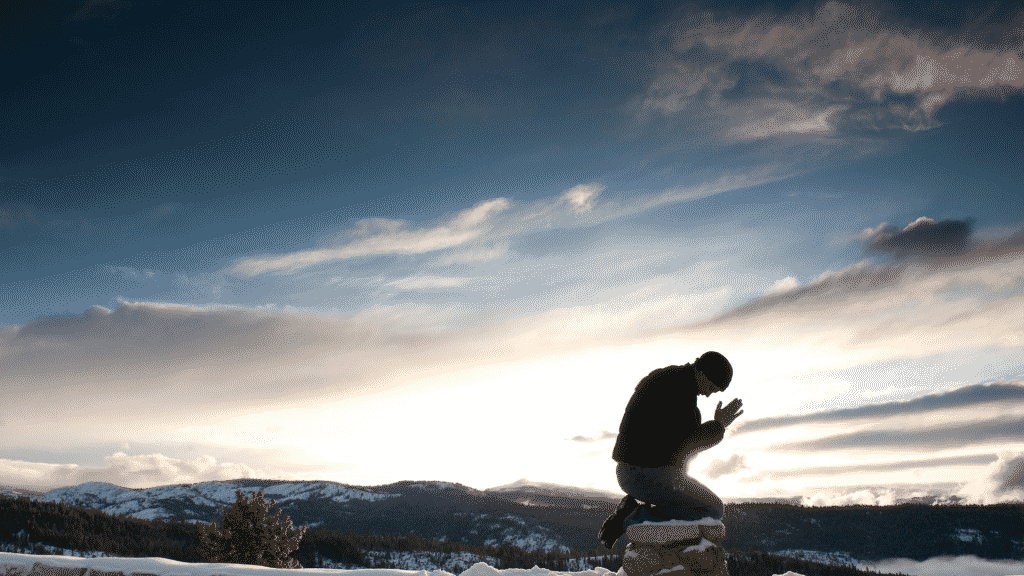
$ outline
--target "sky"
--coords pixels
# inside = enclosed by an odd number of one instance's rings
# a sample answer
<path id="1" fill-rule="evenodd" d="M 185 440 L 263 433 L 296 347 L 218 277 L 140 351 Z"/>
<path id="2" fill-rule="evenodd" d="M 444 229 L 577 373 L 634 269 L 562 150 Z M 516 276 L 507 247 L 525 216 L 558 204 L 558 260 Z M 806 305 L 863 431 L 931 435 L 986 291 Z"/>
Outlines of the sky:
<path id="1" fill-rule="evenodd" d="M 709 349 L 726 354 L 736 371 L 729 390 L 698 401 L 706 420 L 720 401 L 742 398 L 744 411 L 720 444 L 690 461 L 689 472 L 726 499 L 802 496 L 807 504 L 875 503 L 928 494 L 982 503 L 1024 499 L 1024 168 L 1024 13 L 1012 3 L 534 3 L 126 2 L 24 2 L 3 8 L 0 48 L 5 74 L 0 106 L 0 484 L 43 490 L 97 480 L 134 488 L 242 477 L 329 480 L 362 486 L 405 480 L 445 480 L 481 489 L 523 479 L 619 492 L 610 453 L 624 408 L 637 382 L 654 368 L 690 362 Z"/>

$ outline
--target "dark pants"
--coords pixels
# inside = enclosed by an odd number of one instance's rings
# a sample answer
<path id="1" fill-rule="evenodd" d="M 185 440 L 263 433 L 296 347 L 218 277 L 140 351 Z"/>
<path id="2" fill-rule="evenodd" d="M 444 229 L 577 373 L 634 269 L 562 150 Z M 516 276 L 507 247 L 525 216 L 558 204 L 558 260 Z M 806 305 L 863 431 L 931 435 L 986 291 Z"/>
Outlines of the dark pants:
<path id="1" fill-rule="evenodd" d="M 646 503 L 655 505 L 658 512 L 678 520 L 697 520 L 707 517 L 721 519 L 724 515 L 724 505 L 720 498 L 704 485 L 688 476 L 685 468 L 668 466 L 656 468 L 647 468 L 619 463 L 616 470 L 617 480 L 623 491 L 637 499 Z M 626 521 L 627 526 L 647 520 L 656 521 L 662 520 L 641 509 Z"/>

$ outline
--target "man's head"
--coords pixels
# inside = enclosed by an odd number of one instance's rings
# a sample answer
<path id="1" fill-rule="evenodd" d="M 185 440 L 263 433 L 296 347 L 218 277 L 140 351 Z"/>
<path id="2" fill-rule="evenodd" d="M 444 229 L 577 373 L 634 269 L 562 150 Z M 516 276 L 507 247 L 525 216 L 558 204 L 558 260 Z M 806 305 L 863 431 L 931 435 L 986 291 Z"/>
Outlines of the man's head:
<path id="1" fill-rule="evenodd" d="M 733 370 L 731 365 L 724 355 L 713 351 L 708 351 L 696 360 L 693 365 L 696 372 L 699 392 L 706 395 L 727 389 L 732 379 Z"/>

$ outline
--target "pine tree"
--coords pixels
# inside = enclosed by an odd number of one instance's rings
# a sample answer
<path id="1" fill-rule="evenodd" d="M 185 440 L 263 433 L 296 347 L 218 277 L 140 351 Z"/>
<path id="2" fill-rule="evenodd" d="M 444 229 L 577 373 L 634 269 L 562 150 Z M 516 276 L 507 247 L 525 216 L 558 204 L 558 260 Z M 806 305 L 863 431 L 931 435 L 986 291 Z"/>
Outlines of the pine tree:
<path id="1" fill-rule="evenodd" d="M 248 564 L 279 568 L 302 568 L 301 564 L 289 555 L 297 549 L 307 529 L 306 525 L 294 530 L 290 517 L 284 515 L 273 498 L 267 505 L 264 492 L 260 490 L 249 499 L 241 490 L 236 490 L 236 501 L 233 506 L 224 508 L 222 526 L 218 526 L 216 522 L 199 526 L 199 553 L 207 562 Z"/>

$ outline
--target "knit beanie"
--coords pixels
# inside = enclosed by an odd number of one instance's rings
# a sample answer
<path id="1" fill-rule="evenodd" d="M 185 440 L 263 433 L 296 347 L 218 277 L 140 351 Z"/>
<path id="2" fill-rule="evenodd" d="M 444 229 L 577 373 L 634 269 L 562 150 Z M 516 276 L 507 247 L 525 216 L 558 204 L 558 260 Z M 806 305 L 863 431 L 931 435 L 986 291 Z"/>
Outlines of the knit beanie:
<path id="1" fill-rule="evenodd" d="M 724 355 L 714 351 L 708 351 L 698 358 L 694 365 L 696 369 L 701 371 L 714 385 L 724 391 L 729 385 L 732 379 L 733 371 L 731 364 Z"/>

